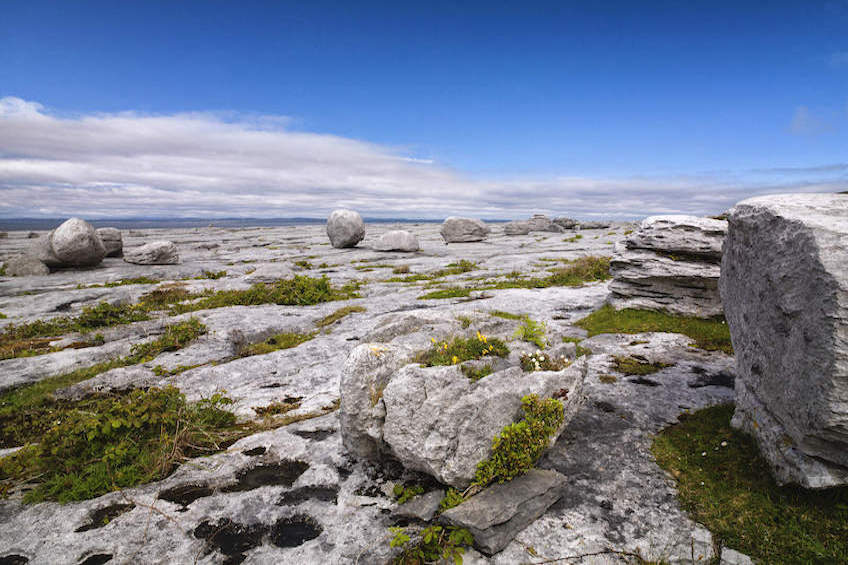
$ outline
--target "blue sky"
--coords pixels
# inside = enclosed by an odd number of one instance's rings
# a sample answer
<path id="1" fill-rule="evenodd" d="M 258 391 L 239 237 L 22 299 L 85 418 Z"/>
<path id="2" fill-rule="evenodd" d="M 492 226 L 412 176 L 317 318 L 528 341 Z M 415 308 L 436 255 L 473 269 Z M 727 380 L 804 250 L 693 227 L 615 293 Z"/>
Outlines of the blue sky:
<path id="1" fill-rule="evenodd" d="M 377 215 L 445 216 L 457 209 L 489 217 L 515 217 L 531 210 L 578 215 L 636 216 L 657 212 L 714 213 L 747 196 L 770 191 L 848 189 L 848 2 L 479 2 L 409 5 L 396 2 L 46 2 L 6 0 L 0 19 L 0 113 L 0 216 L 70 214 L 79 196 L 95 204 L 88 215 L 133 215 L 140 209 L 175 215 L 320 215 L 336 205 L 358 206 Z M 222 138 L 212 147 L 203 146 L 210 127 Z M 247 157 L 222 166 L 220 152 Z M 152 171 L 148 177 L 139 176 L 139 162 Z M 264 171 L 244 178 L 246 168 Z M 115 135 L 122 149 L 113 155 Z M 160 138 L 151 137 L 152 119 Z"/>

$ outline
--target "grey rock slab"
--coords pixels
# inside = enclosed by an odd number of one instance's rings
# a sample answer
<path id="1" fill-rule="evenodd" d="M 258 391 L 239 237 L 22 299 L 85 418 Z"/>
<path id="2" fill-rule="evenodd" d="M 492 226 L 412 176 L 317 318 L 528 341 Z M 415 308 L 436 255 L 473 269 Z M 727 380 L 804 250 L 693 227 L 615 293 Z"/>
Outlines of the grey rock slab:
<path id="1" fill-rule="evenodd" d="M 339 209 L 332 212 L 327 220 L 326 230 L 332 246 L 336 248 L 348 248 L 356 246 L 365 236 L 365 226 L 360 214 L 352 210 Z"/>
<path id="2" fill-rule="evenodd" d="M 442 514 L 441 520 L 449 524 L 468 529 L 474 538 L 475 547 L 489 555 L 499 552 L 522 530 L 537 519 L 554 503 L 561 497 L 566 478 L 556 471 L 533 469 L 528 472 L 508 482 L 490 486 L 468 500 Z"/>
<path id="3" fill-rule="evenodd" d="M 796 194 L 753 198 L 739 203 L 729 213 L 729 229 L 722 261 L 721 292 L 735 351 L 741 385 L 733 423 L 755 436 L 779 483 L 794 482 L 813 489 L 848 484 L 848 196 L 835 194 Z"/>
<path id="4" fill-rule="evenodd" d="M 258 266 L 251 272 L 244 276 L 244 281 L 250 284 L 261 283 L 267 284 L 276 282 L 280 280 L 290 278 L 295 275 L 295 271 L 288 265 L 281 263 L 273 263 Z"/>
<path id="5" fill-rule="evenodd" d="M 571 218 L 565 217 L 555 217 L 552 221 L 564 229 L 572 229 L 576 228 L 580 223 L 576 220 Z"/>
<path id="6" fill-rule="evenodd" d="M 489 227 L 482 221 L 477 219 L 451 216 L 447 218 L 443 223 L 440 229 L 442 237 L 446 243 L 473 242 L 483 241 L 488 235 L 490 231 Z"/>
<path id="7" fill-rule="evenodd" d="M 663 216 L 651 216 L 642 221 L 638 229 L 625 239 L 625 245 L 629 248 L 648 249 L 670 254 L 694 255 L 717 261 L 721 258 L 724 239 L 727 233 L 728 225 L 726 221 L 687 215 L 665 215 Z"/>
<path id="8" fill-rule="evenodd" d="M 163 241 L 155 241 L 136 247 L 125 250 L 123 260 L 129 263 L 144 265 L 168 265 L 180 263 L 180 258 L 176 244 L 170 241 Z"/>
<path id="9" fill-rule="evenodd" d="M 382 400 L 386 412 L 382 432 L 383 439 L 394 457 L 407 468 L 428 473 L 443 483 L 459 488 L 466 488 L 474 478 L 477 464 L 491 454 L 492 439 L 507 425 L 523 418 L 521 399 L 530 393 L 545 398 L 567 390 L 567 396 L 561 399 L 564 409 L 564 421 L 552 440 L 559 435 L 582 403 L 582 384 L 586 368 L 585 360 L 579 360 L 562 371 L 525 373 L 516 367 L 494 373 L 477 381 L 472 381 L 462 374 L 458 366 L 436 367 L 406 366 L 393 375 L 383 391 Z"/>
<path id="10" fill-rule="evenodd" d="M 6 276 L 43 276 L 51 273 L 47 265 L 34 256 L 28 255 L 19 255 L 5 260 L 3 264 Z"/>
<path id="11" fill-rule="evenodd" d="M 579 230 L 602 229 L 606 229 L 610 227 L 610 222 L 602 221 L 584 221 L 579 223 Z"/>
<path id="12" fill-rule="evenodd" d="M 504 234 L 509 236 L 524 235 L 529 234 L 531 230 L 531 226 L 529 222 L 525 221 L 513 221 L 503 224 L 503 230 Z"/>
<path id="13" fill-rule="evenodd" d="M 400 518 L 414 519 L 426 522 L 430 521 L 435 515 L 439 507 L 441 501 L 445 495 L 445 491 L 441 490 L 435 490 L 420 495 L 400 505 L 393 511 L 393 515 Z"/>
<path id="14" fill-rule="evenodd" d="M 123 252 L 123 241 L 120 229 L 109 227 L 105 227 L 95 230 L 98 236 L 103 244 L 106 251 L 106 257 L 120 257 Z"/>
<path id="15" fill-rule="evenodd" d="M 418 239 L 415 235 L 408 231 L 404 230 L 392 230 L 382 234 L 373 247 L 377 251 L 394 251 L 413 252 L 418 251 L 420 247 Z"/>
<path id="16" fill-rule="evenodd" d="M 530 227 L 530 231 L 547 232 L 554 232 L 559 233 L 564 231 L 564 228 L 554 222 L 544 214 L 534 214 L 527 222 Z"/>

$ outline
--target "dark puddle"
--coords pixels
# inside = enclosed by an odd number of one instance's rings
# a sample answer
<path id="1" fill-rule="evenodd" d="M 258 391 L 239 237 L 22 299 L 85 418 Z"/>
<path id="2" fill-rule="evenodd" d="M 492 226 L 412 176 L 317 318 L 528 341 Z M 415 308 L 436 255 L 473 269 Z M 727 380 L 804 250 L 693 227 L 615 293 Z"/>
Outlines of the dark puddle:
<path id="1" fill-rule="evenodd" d="M 282 506 L 291 506 L 299 504 L 308 500 L 317 500 L 325 502 L 337 503 L 338 488 L 324 487 L 303 487 L 284 493 L 278 500 L 276 504 Z"/>
<path id="2" fill-rule="evenodd" d="M 131 510 L 135 507 L 133 504 L 115 504 L 96 510 L 89 515 L 89 521 L 75 530 L 78 533 L 100 528 L 103 527 L 119 516 Z"/>
<path id="3" fill-rule="evenodd" d="M 322 441 L 336 433 L 334 430 L 322 430 L 310 431 L 294 430 L 293 433 L 298 436 L 307 439 L 317 441 Z"/>
<path id="4" fill-rule="evenodd" d="M 181 512 L 186 511 L 188 506 L 197 499 L 209 496 L 213 494 L 213 489 L 205 485 L 184 485 L 161 491 L 158 495 L 159 499 L 165 500 L 182 506 Z"/>
<path id="5" fill-rule="evenodd" d="M 29 560 L 27 557 L 19 555 L 12 554 L 0 557 L 0 565 L 23 565 L 27 564 Z"/>
<path id="6" fill-rule="evenodd" d="M 636 377 L 638 378 L 629 379 L 627 382 L 635 384 L 644 385 L 652 387 L 660 386 L 660 383 L 650 379 L 643 377 Z"/>
<path id="7" fill-rule="evenodd" d="M 214 525 L 207 521 L 200 524 L 194 531 L 194 536 L 199 539 L 205 539 L 209 548 L 217 549 L 226 556 L 224 563 L 230 565 L 237 565 L 246 559 L 246 552 L 261 545 L 265 540 L 278 547 L 296 547 L 319 536 L 324 529 L 312 517 L 304 515 L 297 515 L 289 518 L 282 518 L 272 525 L 256 524 L 247 526 L 225 518 Z"/>
<path id="8" fill-rule="evenodd" d="M 114 559 L 112 554 L 93 554 L 88 557 L 82 561 L 80 561 L 79 565 L 102 565 Z"/>
<path id="9" fill-rule="evenodd" d="M 292 461 L 286 460 L 275 464 L 263 465 L 240 471 L 236 476 L 237 484 L 222 488 L 223 492 L 240 492 L 250 490 L 264 486 L 291 486 L 297 478 L 305 472 L 309 467 L 307 463 L 300 461 Z"/>
<path id="10" fill-rule="evenodd" d="M 249 456 L 256 456 L 263 455 L 267 450 L 267 448 L 263 446 L 253 448 L 242 451 L 242 454 Z"/>

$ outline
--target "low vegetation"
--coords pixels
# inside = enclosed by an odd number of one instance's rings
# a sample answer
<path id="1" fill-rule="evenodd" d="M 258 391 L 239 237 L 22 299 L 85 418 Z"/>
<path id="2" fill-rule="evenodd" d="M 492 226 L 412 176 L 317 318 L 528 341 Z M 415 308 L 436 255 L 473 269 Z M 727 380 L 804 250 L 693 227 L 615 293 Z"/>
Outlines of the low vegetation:
<path id="1" fill-rule="evenodd" d="M 473 485 L 482 488 L 494 482 L 506 482 L 532 469 L 542 454 L 549 446 L 551 438 L 563 421 L 564 411 L 562 403 L 554 398 L 541 399 L 536 395 L 529 395 L 522 398 L 522 407 L 525 417 L 520 421 L 508 425 L 493 439 L 491 456 L 478 464 Z"/>
<path id="2" fill-rule="evenodd" d="M 536 345 L 539 349 L 547 348 L 548 342 L 546 335 L 547 328 L 545 322 L 537 322 L 525 315 L 522 322 L 514 332 L 513 337 L 520 340 Z"/>
<path id="3" fill-rule="evenodd" d="M 67 405 L 57 410 L 54 421 L 36 443 L 28 445 L 11 456 L 0 459 L 0 478 L 5 482 L 35 482 L 35 487 L 24 495 L 25 502 L 39 502 L 45 500 L 64 502 L 83 500 L 117 489 L 129 487 L 167 476 L 179 462 L 190 456 L 219 449 L 218 442 L 224 438 L 223 432 L 235 426 L 235 415 L 223 408 L 232 402 L 220 394 L 190 405 L 176 388 L 169 387 L 164 389 L 136 390 L 123 395 L 98 396 Z"/>
<path id="4" fill-rule="evenodd" d="M 488 356 L 496 356 L 505 357 L 509 355 L 509 350 L 505 343 L 497 338 L 490 338 L 477 331 L 476 336 L 467 338 L 461 337 L 456 337 L 449 341 L 437 342 L 434 338 L 432 347 L 419 355 L 417 361 L 426 366 L 439 366 L 460 364 L 465 361 L 479 359 Z"/>
<path id="5" fill-rule="evenodd" d="M 395 535 L 389 545 L 394 548 L 402 548 L 402 553 L 391 561 L 395 565 L 421 565 L 440 562 L 453 562 L 461 565 L 465 548 L 473 545 L 473 537 L 467 529 L 450 526 L 431 525 L 410 536 L 407 532 L 407 528 L 395 527 L 389 529 Z"/>
<path id="6" fill-rule="evenodd" d="M 752 438 L 730 427 L 733 405 L 721 405 L 681 416 L 680 423 L 665 429 L 655 438 L 652 449 L 658 463 L 677 480 L 678 497 L 682 506 L 694 520 L 705 525 L 719 544 L 745 553 L 761 563 L 848 563 L 848 487 L 813 491 L 794 486 L 778 487 L 770 475 L 767 463 L 762 459 Z"/>
<path id="7" fill-rule="evenodd" d="M 145 284 L 159 284 L 160 280 L 143 276 L 139 277 L 125 279 L 121 279 L 117 281 L 112 281 L 100 284 L 96 284 L 86 285 L 78 284 L 76 288 L 78 289 L 99 288 L 111 288 L 128 285 Z"/>
<path id="8" fill-rule="evenodd" d="M 67 403 L 55 399 L 52 394 L 57 390 L 88 379 L 108 370 L 150 361 L 163 352 L 181 349 L 206 332 L 206 327 L 193 317 L 192 319 L 167 327 L 163 335 L 152 341 L 135 345 L 128 356 L 101 363 L 62 375 L 45 379 L 33 384 L 17 388 L 0 394 L 0 447 L 13 447 L 36 441 L 49 430 L 67 407 Z"/>
<path id="9" fill-rule="evenodd" d="M 303 334 L 294 332 L 284 332 L 268 337 L 265 341 L 244 346 L 238 353 L 238 357 L 246 357 L 270 353 L 274 351 L 293 348 L 314 338 L 318 332 L 312 332 L 307 334 Z"/>
<path id="10" fill-rule="evenodd" d="M 404 277 L 391 277 L 384 282 L 399 282 L 406 283 L 417 282 L 427 280 L 431 281 L 449 276 L 461 274 L 477 269 L 478 267 L 476 263 L 463 259 L 458 262 L 447 264 L 444 268 L 424 274 L 415 274 Z"/>
<path id="11" fill-rule="evenodd" d="M 530 288 L 545 288 L 557 286 L 577 287 L 587 283 L 603 281 L 610 279 L 609 266 L 611 258 L 598 256 L 585 256 L 570 262 L 564 267 L 553 269 L 550 275 L 544 277 L 514 278 L 484 286 L 485 289 Z"/>
<path id="12" fill-rule="evenodd" d="M 564 238 L 563 241 L 566 242 L 573 243 L 578 241 L 584 237 L 580 234 L 576 234 L 573 236 L 568 238 Z"/>
<path id="13" fill-rule="evenodd" d="M 688 335 L 695 343 L 696 347 L 709 351 L 717 350 L 729 354 L 733 353 L 729 329 L 723 319 L 705 319 L 672 315 L 660 312 L 630 309 L 615 310 L 612 306 L 606 305 L 574 324 L 588 331 L 589 337 L 604 333 L 625 333 L 630 334 L 650 332 L 667 332 Z"/>
<path id="14" fill-rule="evenodd" d="M 194 280 L 205 280 L 209 279 L 214 280 L 220 279 L 227 276 L 227 270 L 215 271 L 207 270 L 203 270 L 200 276 L 194 277 Z"/>
<path id="15" fill-rule="evenodd" d="M 578 338 L 569 336 L 562 336 L 562 342 L 567 343 L 576 343 L 576 357 L 580 357 L 586 355 L 591 355 L 592 353 L 591 349 L 581 346 L 580 344 L 583 340 L 582 338 Z"/>
<path id="16" fill-rule="evenodd" d="M 627 375 L 650 375 L 673 365 L 660 362 L 651 362 L 640 356 L 615 356 L 613 362 L 613 368 L 618 372 Z"/>
<path id="17" fill-rule="evenodd" d="M 417 496 L 424 493 L 424 489 L 421 485 L 415 484 L 407 486 L 401 483 L 397 483 L 393 488 L 393 493 L 398 504 L 403 504 Z"/>
<path id="18" fill-rule="evenodd" d="M 560 371 L 567 367 L 572 363 L 563 355 L 556 359 L 539 351 L 535 353 L 526 353 L 521 355 L 520 360 L 520 365 L 523 371 L 527 372 L 540 371 Z"/>
<path id="19" fill-rule="evenodd" d="M 315 325 L 320 328 L 325 328 L 351 314 L 365 312 L 367 308 L 357 305 L 349 305 L 341 308 L 316 322 Z"/>
<path id="20" fill-rule="evenodd" d="M 511 320 L 522 320 L 527 316 L 520 314 L 516 314 L 504 311 L 496 310 L 492 310 L 494 311 L 489 311 L 489 315 L 494 317 L 498 317 Z"/>
<path id="21" fill-rule="evenodd" d="M 466 297 L 470 296 L 471 289 L 459 287 L 451 287 L 430 292 L 418 297 L 418 299 L 444 299 Z"/>
<path id="22" fill-rule="evenodd" d="M 461 366 L 462 373 L 468 378 L 473 381 L 477 381 L 493 373 L 493 368 L 489 363 L 481 367 L 475 367 L 468 365 Z"/>

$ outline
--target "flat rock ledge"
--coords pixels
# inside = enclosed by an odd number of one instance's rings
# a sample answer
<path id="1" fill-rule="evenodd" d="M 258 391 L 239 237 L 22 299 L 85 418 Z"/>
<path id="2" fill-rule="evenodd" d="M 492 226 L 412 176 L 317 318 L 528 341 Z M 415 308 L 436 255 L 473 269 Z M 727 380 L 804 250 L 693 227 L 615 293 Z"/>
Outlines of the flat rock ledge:
<path id="1" fill-rule="evenodd" d="M 467 528 L 474 538 L 476 548 L 488 555 L 497 553 L 504 549 L 519 532 L 535 521 L 553 504 L 562 497 L 562 490 L 566 482 L 566 477 L 556 471 L 534 469 L 506 483 L 494 484 L 468 500 L 442 514 L 441 521 L 450 525 Z"/>
<path id="2" fill-rule="evenodd" d="M 727 221 L 679 215 L 675 216 L 653 216 L 645 219 L 637 230 L 624 241 L 616 244 L 611 262 L 611 303 L 616 309 L 630 308 L 665 311 L 674 314 L 706 318 L 721 315 L 723 311 L 718 286 L 722 245 L 727 229 Z"/>
<path id="3" fill-rule="evenodd" d="M 833 194 L 796 194 L 754 198 L 740 202 L 729 212 L 729 230 L 722 262 L 721 292 L 735 351 L 738 372 L 736 406 L 733 424 L 754 436 L 779 483 L 796 483 L 809 488 L 822 488 L 848 484 L 848 294 L 848 196 Z"/>

